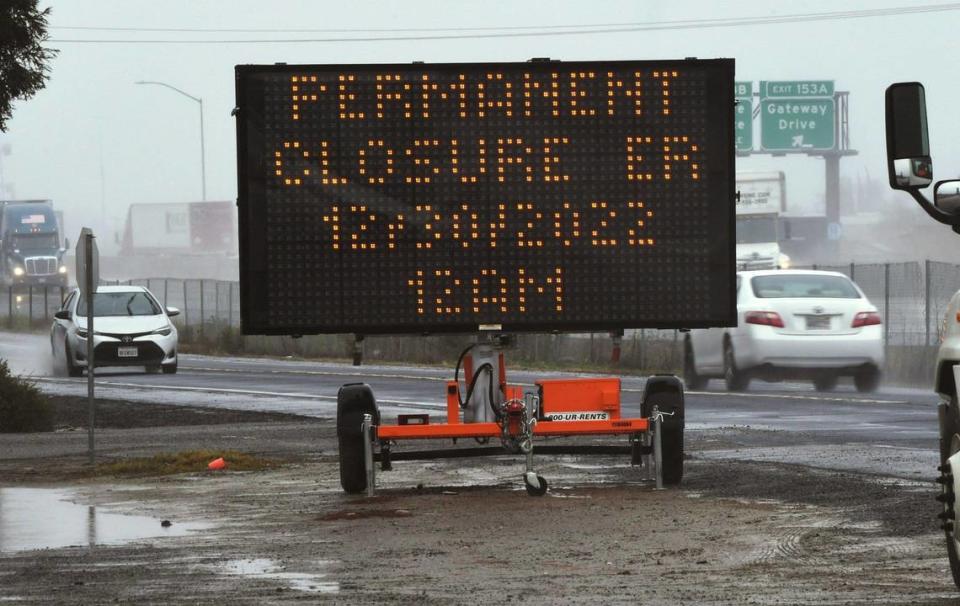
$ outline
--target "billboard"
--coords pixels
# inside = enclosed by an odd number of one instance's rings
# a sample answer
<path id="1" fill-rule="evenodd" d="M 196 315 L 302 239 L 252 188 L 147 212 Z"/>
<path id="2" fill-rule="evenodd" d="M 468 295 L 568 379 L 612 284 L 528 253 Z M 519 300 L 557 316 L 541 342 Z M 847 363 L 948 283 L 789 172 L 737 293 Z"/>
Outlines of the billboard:
<path id="1" fill-rule="evenodd" d="M 242 330 L 248 334 L 377 333 L 568 330 L 599 330 L 636 327 L 702 327 L 734 324 L 734 61 L 718 60 L 368 65 L 240 65 L 236 72 Z"/>

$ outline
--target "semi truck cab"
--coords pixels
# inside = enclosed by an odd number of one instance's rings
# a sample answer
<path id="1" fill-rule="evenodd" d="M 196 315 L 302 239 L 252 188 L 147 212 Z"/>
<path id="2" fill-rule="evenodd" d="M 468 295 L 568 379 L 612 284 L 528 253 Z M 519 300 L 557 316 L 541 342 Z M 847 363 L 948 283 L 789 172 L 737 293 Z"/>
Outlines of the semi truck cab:
<path id="1" fill-rule="evenodd" d="M 61 229 L 51 202 L 38 200 L 24 201 L 0 201 L 0 264 L 0 274 L 4 285 L 68 286 L 68 272 L 63 258 L 67 248 L 61 246 Z"/>

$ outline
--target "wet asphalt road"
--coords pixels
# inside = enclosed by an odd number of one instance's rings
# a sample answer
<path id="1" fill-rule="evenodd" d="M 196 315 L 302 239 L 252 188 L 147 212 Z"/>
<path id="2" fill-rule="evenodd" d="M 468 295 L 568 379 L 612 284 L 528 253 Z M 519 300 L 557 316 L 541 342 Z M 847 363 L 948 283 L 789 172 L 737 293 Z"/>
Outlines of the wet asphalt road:
<path id="1" fill-rule="evenodd" d="M 705 391 L 689 391 L 686 396 L 687 431 L 707 431 L 733 427 L 754 429 L 755 441 L 746 448 L 713 451 L 708 455 L 720 458 L 752 458 L 820 467 L 865 470 L 907 478 L 930 475 L 936 464 L 937 425 L 936 408 L 938 397 L 930 389 L 884 386 L 874 394 L 860 394 L 846 380 L 833 392 L 817 393 L 809 383 L 753 383 L 747 393 L 727 393 L 720 380 L 712 380 Z M 251 410 L 270 410 L 333 418 L 337 391 L 343 383 L 369 382 L 385 415 L 389 417 L 400 412 L 429 412 L 440 415 L 445 411 L 444 386 L 454 369 L 371 365 L 356 367 L 330 362 L 181 355 L 177 375 L 149 375 L 138 369 L 104 369 L 97 374 L 97 393 L 104 397 Z M 48 342 L 44 336 L 0 333 L 0 356 L 9 360 L 13 370 L 34 376 L 42 388 L 53 393 L 86 394 L 86 379 L 52 377 Z M 623 375 L 623 415 L 638 415 L 644 378 Z M 571 375 L 547 372 L 508 371 L 508 381 L 532 386 L 537 379 Z"/>

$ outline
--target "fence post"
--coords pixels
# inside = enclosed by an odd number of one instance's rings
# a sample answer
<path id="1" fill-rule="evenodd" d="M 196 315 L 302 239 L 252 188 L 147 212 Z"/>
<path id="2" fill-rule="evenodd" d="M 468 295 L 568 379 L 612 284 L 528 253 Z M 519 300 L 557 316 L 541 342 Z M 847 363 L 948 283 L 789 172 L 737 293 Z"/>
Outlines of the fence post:
<path id="1" fill-rule="evenodd" d="M 228 292 L 228 322 L 229 326 L 233 327 L 233 298 L 234 284 L 231 280 L 228 284 L 229 285 Z"/>
<path id="2" fill-rule="evenodd" d="M 28 326 L 31 327 L 33 326 L 33 285 L 28 285 L 28 319 L 29 323 Z"/>
<path id="3" fill-rule="evenodd" d="M 199 283 L 200 303 L 200 323 L 199 332 L 202 337 L 203 334 L 204 326 L 206 319 L 204 305 L 204 280 L 200 279 Z"/>
<path id="4" fill-rule="evenodd" d="M 219 323 L 220 319 L 219 313 L 220 311 L 220 280 L 215 280 L 215 312 L 214 316 Z"/>
<path id="5" fill-rule="evenodd" d="M 164 277 L 163 290 L 163 295 L 164 307 L 166 308 L 168 305 L 168 279 Z"/>
<path id="6" fill-rule="evenodd" d="M 188 302 L 188 297 L 187 288 L 188 280 L 184 278 L 182 287 L 183 293 L 183 299 L 184 303 L 183 312 L 183 319 L 185 327 L 189 327 Z"/>
<path id="7" fill-rule="evenodd" d="M 928 258 L 925 262 L 925 272 L 924 270 L 925 280 L 924 309 L 925 329 L 925 337 L 924 346 L 930 346 L 930 309 L 931 287 L 931 262 Z"/>
<path id="8" fill-rule="evenodd" d="M 13 329 L 13 286 L 12 284 L 8 286 L 8 327 Z"/>
<path id="9" fill-rule="evenodd" d="M 855 263 L 851 261 L 849 268 L 849 277 L 851 281 L 855 281 Z"/>
<path id="10" fill-rule="evenodd" d="M 889 309 L 890 299 L 890 264 L 885 262 L 884 267 L 884 316 L 883 320 L 884 332 L 884 345 L 887 349 L 889 341 L 890 313 Z"/>
<path id="11" fill-rule="evenodd" d="M 45 322 L 49 320 L 49 307 L 48 300 L 49 286 L 44 285 L 44 320 Z"/>

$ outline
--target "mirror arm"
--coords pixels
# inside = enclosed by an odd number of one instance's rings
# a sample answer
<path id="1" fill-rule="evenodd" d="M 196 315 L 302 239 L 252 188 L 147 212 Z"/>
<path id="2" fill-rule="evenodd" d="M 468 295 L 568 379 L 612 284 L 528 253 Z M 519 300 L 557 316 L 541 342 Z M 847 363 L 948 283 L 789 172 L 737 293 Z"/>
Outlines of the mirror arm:
<path id="1" fill-rule="evenodd" d="M 952 226 L 956 229 L 960 224 L 960 215 L 954 215 L 946 213 L 937 208 L 917 189 L 912 188 L 907 190 L 929 216 L 938 222 Z"/>

